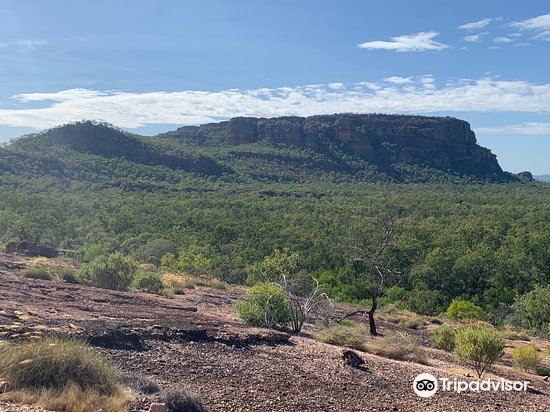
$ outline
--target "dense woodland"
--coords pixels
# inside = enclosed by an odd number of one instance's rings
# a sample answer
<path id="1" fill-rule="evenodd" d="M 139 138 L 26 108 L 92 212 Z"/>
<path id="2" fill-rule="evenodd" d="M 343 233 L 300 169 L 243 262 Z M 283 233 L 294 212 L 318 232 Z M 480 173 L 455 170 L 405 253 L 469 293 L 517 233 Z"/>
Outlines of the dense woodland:
<path id="1" fill-rule="evenodd" d="M 432 175 L 431 183 L 398 183 L 386 179 L 378 182 L 372 177 L 384 174 L 370 165 L 360 165 L 361 173 L 353 174 L 338 169 L 314 166 L 323 154 L 308 155 L 306 150 L 259 143 L 236 148 L 195 146 L 171 137 L 135 138 L 138 145 L 132 156 L 106 156 L 61 144 L 46 134 L 25 137 L 0 150 L 0 241 L 29 240 L 83 252 L 99 244 L 108 251 L 121 251 L 141 261 L 158 265 L 163 255 L 181 253 L 204 257 L 211 275 L 228 282 L 245 283 L 251 279 L 259 261 L 279 251 L 298 254 L 296 273 L 311 275 L 320 281 L 333 299 L 359 303 L 369 297 L 369 286 L 364 277 L 365 268 L 353 260 L 353 247 L 358 237 L 379 239 L 379 216 L 398 216 L 394 243 L 385 251 L 384 259 L 401 273 L 380 290 L 382 304 L 393 302 L 423 314 L 441 314 L 453 299 L 469 300 L 484 308 L 494 322 L 513 315 L 513 306 L 519 297 L 539 286 L 550 284 L 550 185 L 543 183 L 494 183 L 474 182 L 418 167 L 418 175 Z M 194 165 L 216 159 L 218 174 L 200 173 L 172 164 L 167 153 L 174 157 L 184 156 Z M 145 145 L 153 145 L 159 156 L 142 158 L 138 153 Z M 300 158 L 307 159 L 306 166 L 299 168 Z M 274 176 L 268 182 L 267 169 Z"/>

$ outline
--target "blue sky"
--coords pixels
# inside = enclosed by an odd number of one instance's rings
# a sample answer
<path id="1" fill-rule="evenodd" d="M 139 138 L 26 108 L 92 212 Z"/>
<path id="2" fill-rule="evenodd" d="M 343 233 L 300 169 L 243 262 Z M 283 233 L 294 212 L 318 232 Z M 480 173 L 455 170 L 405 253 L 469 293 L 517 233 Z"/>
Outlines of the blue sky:
<path id="1" fill-rule="evenodd" d="M 139 133 L 151 134 L 185 124 L 198 124 L 240 115 L 269 116 L 343 112 L 375 112 L 450 115 L 470 121 L 480 143 L 495 152 L 503 168 L 515 172 L 528 169 L 537 174 L 550 173 L 550 3 L 542 0 L 505 1 L 387 0 L 381 1 L 269 0 L 214 0 L 181 1 L 155 0 L 109 1 L 55 1 L 0 0 L 0 142 L 24 133 L 80 119 L 103 120 Z"/>

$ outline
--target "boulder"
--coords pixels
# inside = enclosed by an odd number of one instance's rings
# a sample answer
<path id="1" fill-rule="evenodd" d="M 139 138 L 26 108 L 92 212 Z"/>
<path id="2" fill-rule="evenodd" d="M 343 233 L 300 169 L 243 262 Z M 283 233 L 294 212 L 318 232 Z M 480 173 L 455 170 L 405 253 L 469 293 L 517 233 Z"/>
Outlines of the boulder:
<path id="1" fill-rule="evenodd" d="M 6 253 L 16 253 L 25 254 L 31 256 L 38 256 L 50 258 L 55 258 L 59 256 L 59 250 L 52 246 L 43 245 L 31 242 L 27 242 L 14 242 L 8 243 L 5 249 Z"/>
<path id="2" fill-rule="evenodd" d="M 360 368 L 365 362 L 358 354 L 353 351 L 349 350 L 347 350 L 342 353 L 342 357 L 345 363 L 355 368 Z"/>

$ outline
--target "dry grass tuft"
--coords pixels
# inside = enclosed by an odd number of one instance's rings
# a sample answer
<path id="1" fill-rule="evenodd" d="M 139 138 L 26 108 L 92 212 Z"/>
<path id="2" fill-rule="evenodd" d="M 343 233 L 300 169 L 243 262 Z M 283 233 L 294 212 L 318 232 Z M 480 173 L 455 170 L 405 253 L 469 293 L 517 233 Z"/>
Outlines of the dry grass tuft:
<path id="1" fill-rule="evenodd" d="M 180 294 L 184 294 L 186 290 L 201 286 L 223 290 L 227 288 L 226 284 L 218 279 L 214 278 L 206 278 L 192 277 L 184 274 L 164 273 L 161 277 L 167 289 L 172 290 L 176 295 Z"/>
<path id="2" fill-rule="evenodd" d="M 344 347 L 348 347 L 360 350 L 365 343 L 367 336 L 367 329 L 361 326 L 355 326 L 335 325 L 322 331 L 316 335 L 316 339 L 322 342 Z"/>
<path id="3" fill-rule="evenodd" d="M 393 323 L 404 328 L 416 330 L 425 328 L 428 322 L 425 318 L 411 311 L 399 309 L 392 305 L 389 305 L 380 311 L 379 315 L 379 319 L 389 322 Z"/>
<path id="4" fill-rule="evenodd" d="M 101 395 L 97 391 L 90 389 L 84 389 L 75 384 L 72 384 L 67 387 L 59 390 L 45 389 L 39 391 L 23 390 L 15 390 L 0 395 L 0 400 L 19 404 L 34 405 L 38 406 L 47 410 L 57 411 L 78 412 L 95 412 L 99 411 L 108 412 L 118 412 L 126 410 L 126 406 L 130 399 L 128 394 L 122 391 L 118 391 L 110 395 Z"/>
<path id="5" fill-rule="evenodd" d="M 4 345 L 0 346 L 0 377 L 8 382 L 11 390 L 1 395 L 1 399 L 19 403 L 34 404 L 50 410 L 72 411 L 76 412 L 115 411 L 124 410 L 124 406 L 128 400 L 128 395 L 120 389 L 114 369 L 104 361 L 101 356 L 79 341 L 52 337 L 30 342 Z"/>
<path id="6" fill-rule="evenodd" d="M 361 349 L 366 352 L 392 359 L 404 361 L 410 361 L 423 364 L 426 364 L 426 355 L 424 351 L 421 347 L 417 338 L 409 334 L 393 333 L 395 334 L 375 338 L 370 342 L 362 345 Z"/>

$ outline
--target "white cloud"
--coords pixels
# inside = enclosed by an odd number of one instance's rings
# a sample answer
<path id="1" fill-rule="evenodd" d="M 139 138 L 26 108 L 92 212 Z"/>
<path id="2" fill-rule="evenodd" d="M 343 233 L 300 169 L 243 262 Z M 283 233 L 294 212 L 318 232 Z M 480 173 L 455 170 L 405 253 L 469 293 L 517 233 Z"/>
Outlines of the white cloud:
<path id="1" fill-rule="evenodd" d="M 483 28 L 492 22 L 494 20 L 491 18 L 487 18 L 474 22 L 468 23 L 457 26 L 459 29 L 469 31 Z"/>
<path id="2" fill-rule="evenodd" d="M 412 78 L 410 83 L 362 82 L 344 86 L 336 89 L 327 85 L 313 85 L 245 90 L 225 90 L 216 92 L 192 90 L 168 92 L 162 91 L 150 92 L 101 91 L 86 89 L 72 89 L 49 93 L 29 93 L 12 96 L 17 108 L 0 108 L 0 125 L 29 127 L 40 129 L 82 119 L 91 119 L 110 122 L 123 128 L 135 128 L 146 125 L 159 124 L 189 125 L 206 123 L 237 116 L 267 116 L 297 115 L 303 116 L 341 112 L 431 113 L 473 112 L 524 112 L 550 114 L 550 83 L 537 84 L 524 81 L 509 81 L 487 77 L 475 80 L 463 79 L 438 86 L 431 74 Z M 23 108 L 26 102 L 41 102 L 41 108 Z"/>
<path id="3" fill-rule="evenodd" d="M 478 43 L 482 41 L 483 37 L 489 33 L 487 32 L 481 32 L 483 33 L 473 34 L 475 35 L 470 35 L 463 37 L 464 40 L 470 42 L 474 43 Z"/>
<path id="4" fill-rule="evenodd" d="M 532 135 L 550 135 L 550 123 L 538 122 L 529 122 L 531 123 L 526 123 L 507 125 L 498 127 L 494 127 L 476 128 L 475 131 L 482 134 L 509 134 Z"/>
<path id="5" fill-rule="evenodd" d="M 335 90 L 339 90 L 344 88 L 345 87 L 343 83 L 339 82 L 334 82 L 336 83 L 330 83 L 326 86 L 330 89 Z"/>
<path id="6" fill-rule="evenodd" d="M 493 38 L 493 41 L 499 43 L 507 43 L 514 42 L 515 40 L 508 37 L 501 36 Z"/>
<path id="7" fill-rule="evenodd" d="M 413 82 L 413 80 L 409 77 L 393 76 L 382 79 L 384 80 L 384 81 L 395 84 L 408 84 Z"/>
<path id="8" fill-rule="evenodd" d="M 434 32 L 422 32 L 408 35 L 403 35 L 389 38 L 392 41 L 377 41 L 365 42 L 358 45 L 359 48 L 371 50 L 390 50 L 400 52 L 436 51 L 442 50 L 448 47 L 447 45 L 432 40 L 440 33 Z"/>
<path id="9" fill-rule="evenodd" d="M 5 48 L 16 47 L 30 49 L 34 49 L 38 46 L 46 45 L 48 41 L 42 40 L 21 39 L 21 40 L 12 41 L 4 42 L 0 42 L 0 48 Z"/>
<path id="10" fill-rule="evenodd" d="M 521 30 L 528 31 L 532 31 L 536 33 L 534 38 L 541 40 L 550 41 L 550 14 L 545 14 L 529 19 L 521 21 L 511 23 L 510 25 Z"/>

